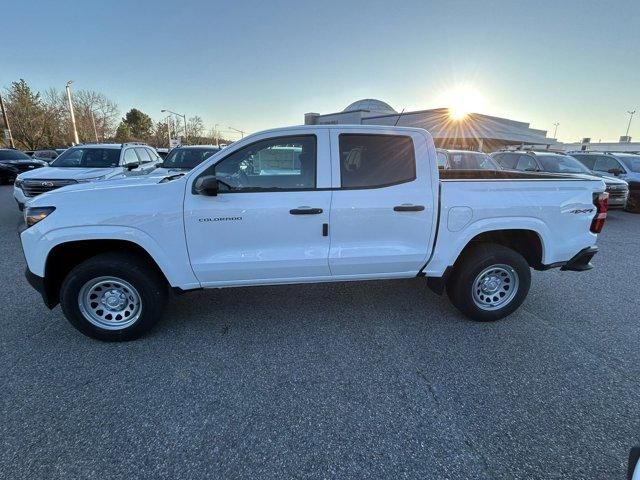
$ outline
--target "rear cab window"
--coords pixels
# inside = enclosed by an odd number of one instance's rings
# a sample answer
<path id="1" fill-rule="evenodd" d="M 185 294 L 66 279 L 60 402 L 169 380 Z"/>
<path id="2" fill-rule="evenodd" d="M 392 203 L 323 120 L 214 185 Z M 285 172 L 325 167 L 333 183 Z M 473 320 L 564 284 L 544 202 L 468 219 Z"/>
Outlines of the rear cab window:
<path id="1" fill-rule="evenodd" d="M 340 170 L 341 188 L 346 189 L 371 188 L 378 188 L 410 182 L 416 179 L 416 164 L 414 144 L 411 137 L 403 135 L 365 134 L 356 134 L 344 133 L 339 135 Z"/>

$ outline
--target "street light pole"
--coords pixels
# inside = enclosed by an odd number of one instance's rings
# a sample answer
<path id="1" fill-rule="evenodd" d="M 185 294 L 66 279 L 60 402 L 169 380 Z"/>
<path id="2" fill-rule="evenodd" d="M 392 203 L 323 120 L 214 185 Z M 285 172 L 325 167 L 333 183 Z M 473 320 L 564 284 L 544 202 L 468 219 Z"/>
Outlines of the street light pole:
<path id="1" fill-rule="evenodd" d="M 634 111 L 627 111 L 627 112 L 630 116 L 627 129 L 626 131 L 626 135 L 624 135 L 628 137 L 630 129 L 631 122 L 633 117 L 636 112 L 636 110 L 632 110 Z"/>
<path id="2" fill-rule="evenodd" d="M 72 79 L 66 83 L 66 88 L 65 86 L 68 101 L 71 119 L 73 130 L 75 143 L 76 145 L 80 143 L 77 131 L 75 117 L 74 112 L 71 95 L 70 86 L 73 82 Z"/>
<path id="3" fill-rule="evenodd" d="M 232 130 L 241 134 L 241 138 L 243 138 L 245 132 L 241 130 L 228 126 L 229 129 Z"/>
<path id="4" fill-rule="evenodd" d="M 96 143 L 99 143 L 99 140 L 96 126 L 94 114 L 92 109 L 91 111 L 91 115 L 94 132 L 95 135 Z"/>
<path id="5" fill-rule="evenodd" d="M 3 99 L 2 100 L 2 96 L 0 93 L 0 108 L 1 108 L 4 121 L 7 130 L 9 135 L 9 140 L 11 148 L 15 148 L 15 146 L 10 127 L 7 114 Z"/>
<path id="6" fill-rule="evenodd" d="M 187 120 L 185 114 L 180 114 L 167 109 L 162 109 L 161 112 L 163 113 L 167 112 L 177 116 L 182 117 L 184 121 L 185 141 L 188 144 Z"/>
<path id="7" fill-rule="evenodd" d="M 560 123 L 558 122 L 553 124 L 555 128 L 554 130 L 554 134 L 553 138 L 556 139 L 557 139 L 557 133 L 558 127 Z"/>
<path id="8" fill-rule="evenodd" d="M 216 143 L 216 147 L 219 148 L 219 135 L 218 128 L 219 124 L 215 124 L 214 126 L 214 130 Z"/>
<path id="9" fill-rule="evenodd" d="M 171 131 L 169 119 L 172 117 L 170 115 L 165 118 L 165 120 L 167 125 L 168 141 L 168 147 L 170 150 L 171 146 Z"/>

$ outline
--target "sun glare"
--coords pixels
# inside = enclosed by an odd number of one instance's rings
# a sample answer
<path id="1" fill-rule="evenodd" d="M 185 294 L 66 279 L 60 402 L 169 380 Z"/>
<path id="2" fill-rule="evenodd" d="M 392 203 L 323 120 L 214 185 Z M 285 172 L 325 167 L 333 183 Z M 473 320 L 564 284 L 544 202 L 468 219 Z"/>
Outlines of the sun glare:
<path id="1" fill-rule="evenodd" d="M 481 94 L 475 88 L 468 86 L 458 86 L 448 91 L 441 97 L 440 102 L 448 108 L 450 118 L 454 120 L 461 120 L 471 113 L 478 112 L 484 108 L 484 100 Z"/>

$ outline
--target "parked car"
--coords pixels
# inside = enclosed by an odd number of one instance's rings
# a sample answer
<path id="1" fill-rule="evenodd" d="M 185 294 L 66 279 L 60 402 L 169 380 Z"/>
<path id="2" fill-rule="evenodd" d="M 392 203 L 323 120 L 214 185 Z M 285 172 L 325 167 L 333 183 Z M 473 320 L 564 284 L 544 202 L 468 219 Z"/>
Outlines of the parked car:
<path id="1" fill-rule="evenodd" d="M 633 447 L 630 451 L 629 456 L 627 472 L 627 480 L 640 480 L 640 447 Z"/>
<path id="2" fill-rule="evenodd" d="M 199 145 L 197 146 L 179 146 L 171 150 L 164 159 L 160 167 L 154 174 L 165 174 L 175 172 L 183 172 L 188 171 L 195 167 L 211 156 L 220 151 L 218 147 L 210 145 Z"/>
<path id="3" fill-rule="evenodd" d="M 166 148 L 156 148 L 156 151 L 161 158 L 162 159 L 166 158 L 167 154 L 168 154 L 170 149 Z"/>
<path id="4" fill-rule="evenodd" d="M 67 149 L 48 166 L 37 171 L 20 174 L 15 180 L 14 197 L 21 211 L 26 202 L 41 194 L 61 187 L 78 183 L 83 183 L 112 178 L 121 175 L 125 172 L 149 173 L 160 164 L 161 160 L 153 148 L 141 143 L 127 143 L 123 144 L 92 144 L 80 145 Z"/>
<path id="5" fill-rule="evenodd" d="M 25 210 L 25 227 L 20 236 L 28 267 L 27 278 L 51 309 L 59 302 L 67 319 L 82 333 L 105 341 L 134 339 L 150 329 L 160 316 L 169 287 L 177 291 L 238 286 L 427 277 L 427 285 L 440 294 L 446 290 L 454 306 L 476 321 L 493 321 L 513 313 L 525 299 L 531 282 L 530 268 L 544 270 L 554 267 L 576 272 L 592 268 L 590 260 L 597 253 L 596 240 L 607 215 L 605 184 L 598 178 L 501 171 L 438 169 L 436 151 L 431 137 L 425 130 L 407 127 L 314 125 L 270 130 L 245 137 L 183 175 L 145 176 L 69 186 L 32 199 Z M 300 152 L 292 159 L 281 152 L 288 150 Z"/>
<path id="6" fill-rule="evenodd" d="M 481 170 L 500 170 L 502 169 L 497 162 L 493 160 L 490 156 L 481 152 L 460 150 L 437 149 L 438 167 L 444 169 Z"/>
<path id="7" fill-rule="evenodd" d="M 625 209 L 636 213 L 640 213 L 640 155 L 627 153 L 589 152 L 591 151 L 568 152 L 569 154 L 580 161 L 588 168 L 593 171 L 612 176 L 627 182 L 629 186 L 629 194 Z"/>
<path id="8" fill-rule="evenodd" d="M 593 172 L 573 157 L 565 154 L 542 151 L 504 151 L 491 154 L 503 167 L 515 170 L 528 171 L 541 171 L 551 173 L 576 174 L 581 174 L 594 175 L 600 178 L 605 182 L 606 190 L 609 194 L 609 198 L 608 202 L 609 208 L 623 208 L 626 206 L 629 193 L 629 187 L 627 183 L 612 176 L 601 175 Z"/>
<path id="9" fill-rule="evenodd" d="M 54 149 L 44 149 L 42 150 L 37 150 L 32 154 L 32 158 L 42 160 L 49 163 L 56 159 L 60 154 Z"/>
<path id="10" fill-rule="evenodd" d="M 16 176 L 23 172 L 29 172 L 47 165 L 47 163 L 41 160 L 34 159 L 19 150 L 7 148 L 8 149 L 0 149 L 0 165 L 4 166 L 0 170 L 0 179 L 4 182 L 16 178 Z"/>
<path id="11" fill-rule="evenodd" d="M 8 184 L 13 183 L 19 172 L 17 168 L 11 165 L 5 164 L 0 161 L 0 184 Z"/>

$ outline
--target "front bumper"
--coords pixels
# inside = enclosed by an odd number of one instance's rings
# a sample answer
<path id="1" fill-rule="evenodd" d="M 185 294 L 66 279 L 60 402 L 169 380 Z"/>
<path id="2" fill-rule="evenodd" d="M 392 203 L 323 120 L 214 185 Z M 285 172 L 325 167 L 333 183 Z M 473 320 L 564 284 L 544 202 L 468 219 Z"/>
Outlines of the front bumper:
<path id="1" fill-rule="evenodd" d="M 584 271 L 592 269 L 594 266 L 590 262 L 594 255 L 598 253 L 599 249 L 597 246 L 592 246 L 583 249 L 562 266 L 560 270 L 567 271 Z"/>
<path id="2" fill-rule="evenodd" d="M 24 193 L 21 188 L 15 187 L 14 185 L 14 198 L 18 204 L 18 208 L 22 211 L 29 198 L 24 195 Z"/>
<path id="3" fill-rule="evenodd" d="M 30 286 L 40 293 L 45 304 L 50 310 L 57 305 L 58 301 L 53 299 L 50 293 L 44 278 L 34 274 L 27 268 L 25 271 L 25 276 Z"/>

